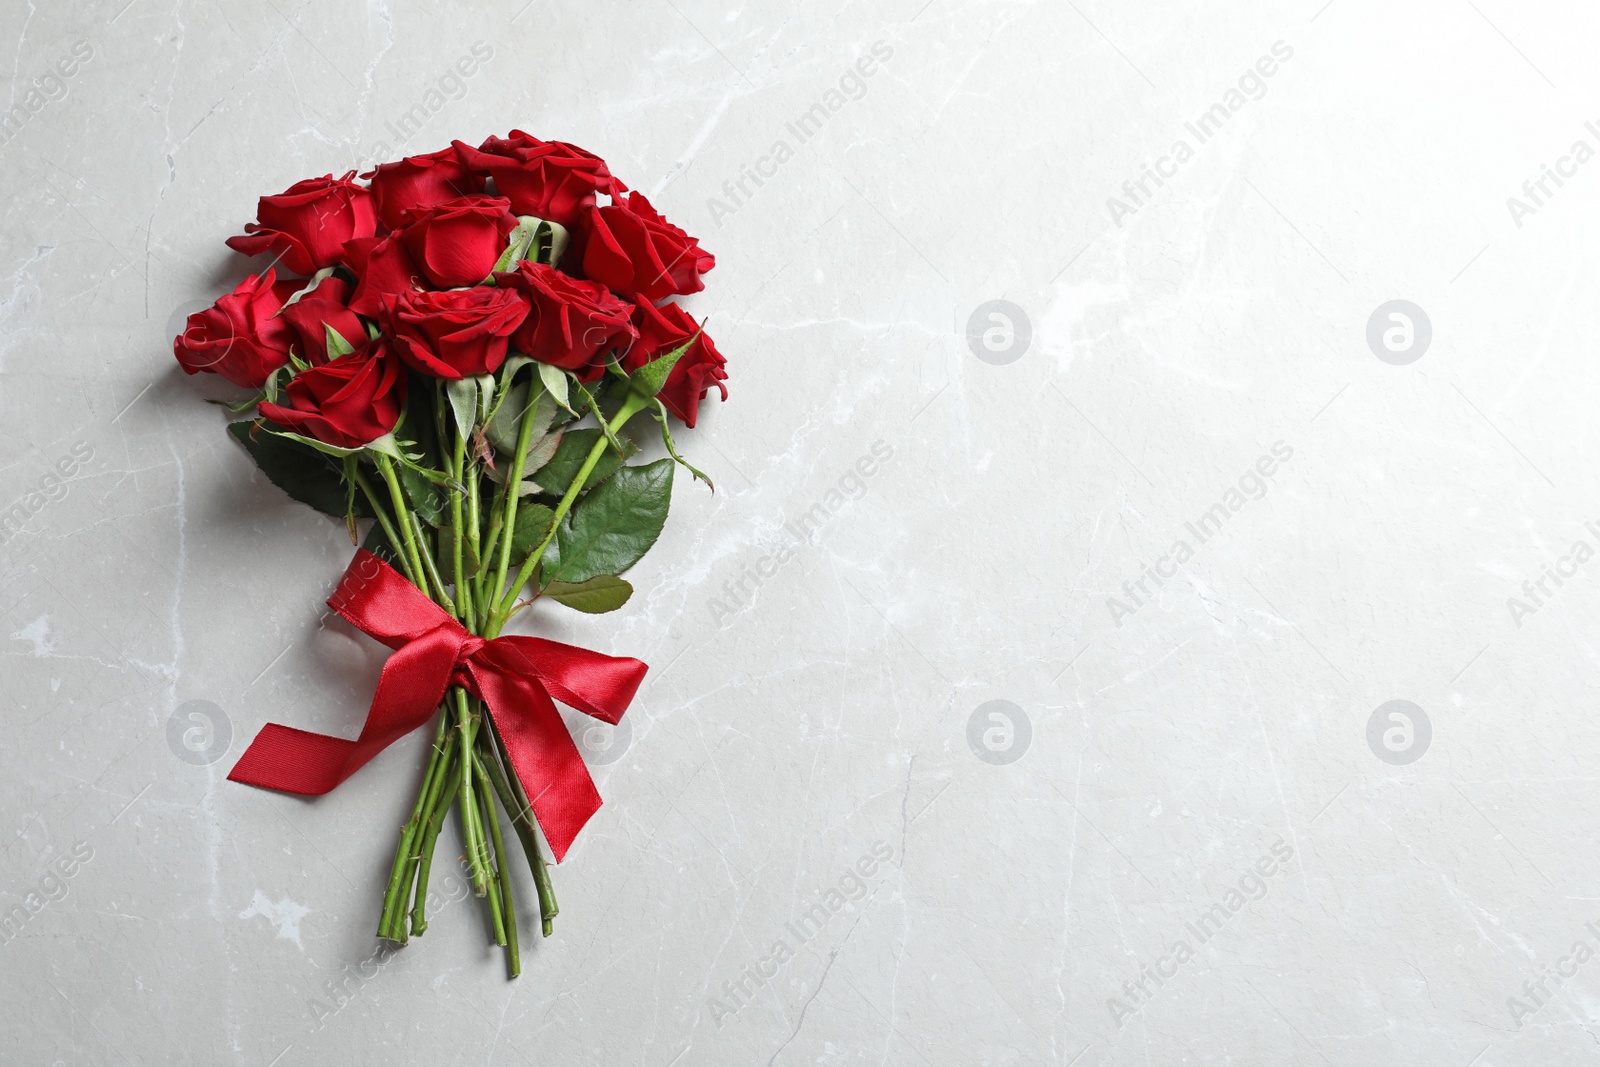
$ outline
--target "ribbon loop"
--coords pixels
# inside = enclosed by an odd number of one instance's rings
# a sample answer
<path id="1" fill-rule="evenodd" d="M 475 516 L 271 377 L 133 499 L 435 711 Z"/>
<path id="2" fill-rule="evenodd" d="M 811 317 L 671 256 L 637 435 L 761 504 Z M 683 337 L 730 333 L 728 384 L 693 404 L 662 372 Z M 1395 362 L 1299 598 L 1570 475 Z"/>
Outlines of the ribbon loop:
<path id="1" fill-rule="evenodd" d="M 611 725 L 619 721 L 649 668 L 638 659 L 613 657 L 565 644 L 532 637 L 508 636 L 487 640 L 472 633 L 371 552 L 359 549 L 328 603 L 331 608 L 362 631 L 394 650 L 383 668 L 373 702 L 359 737 L 352 741 L 268 723 L 230 771 L 229 780 L 302 795 L 322 795 L 334 789 L 395 740 L 429 722 L 452 683 L 483 699 L 503 742 L 515 773 L 558 862 L 563 858 L 576 835 L 602 802 L 551 696 Z"/>

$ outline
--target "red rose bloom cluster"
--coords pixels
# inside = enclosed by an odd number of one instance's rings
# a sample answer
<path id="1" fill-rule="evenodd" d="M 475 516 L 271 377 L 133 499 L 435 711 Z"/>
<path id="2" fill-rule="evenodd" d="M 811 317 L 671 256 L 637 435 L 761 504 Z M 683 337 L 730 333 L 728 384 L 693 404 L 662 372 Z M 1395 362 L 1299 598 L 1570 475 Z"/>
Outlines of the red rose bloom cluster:
<path id="1" fill-rule="evenodd" d="M 670 299 L 700 291 L 715 258 L 612 174 L 604 160 L 578 147 L 514 131 L 472 147 L 458 141 L 444 150 L 385 163 L 367 173 L 306 179 L 258 202 L 257 219 L 226 243 L 243 254 L 271 256 L 271 263 L 207 310 L 190 317 L 173 350 L 186 373 L 215 372 L 241 388 L 268 390 L 260 414 L 292 432 L 341 448 L 358 448 L 392 431 L 403 409 L 408 374 L 451 380 L 494 373 L 515 353 L 594 381 L 614 362 L 627 372 L 688 343 L 658 395 L 666 409 L 693 427 L 700 402 L 714 387 L 726 399 L 725 360 L 693 319 Z M 506 256 L 540 221 L 559 231 L 554 264 Z"/>

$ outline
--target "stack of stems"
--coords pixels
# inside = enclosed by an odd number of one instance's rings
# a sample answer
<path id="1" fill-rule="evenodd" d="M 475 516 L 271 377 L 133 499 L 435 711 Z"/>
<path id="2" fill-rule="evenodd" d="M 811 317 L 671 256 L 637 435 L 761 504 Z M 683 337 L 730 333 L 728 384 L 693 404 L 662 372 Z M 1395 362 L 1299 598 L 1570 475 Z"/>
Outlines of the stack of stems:
<path id="1" fill-rule="evenodd" d="M 543 936 L 550 936 L 558 909 L 531 806 L 485 705 L 461 687 L 452 685 L 440 709 L 427 767 L 409 818 L 403 823 L 377 929 L 378 935 L 400 943 L 427 930 L 429 884 L 437 839 L 450 808 L 457 809 L 464 849 L 463 864 L 475 895 L 488 899 L 492 938 L 505 949 L 510 977 L 521 973 L 513 879 L 500 818 L 503 810 L 523 850 L 536 887 Z M 520 484 L 534 427 L 531 408 L 520 414 L 517 443 L 509 474 L 496 493 L 485 535 L 480 494 L 481 471 L 475 450 L 450 421 L 441 417 L 437 427 L 446 470 L 448 527 L 440 527 L 432 538 L 391 458 L 375 455 L 381 490 L 357 467 L 351 474 L 374 511 L 408 579 L 474 634 L 496 637 L 550 537 L 543 542 L 518 574 L 516 585 L 507 590 L 519 496 L 505 487 Z M 603 452 L 603 439 L 573 484 L 580 486 Z M 450 408 L 441 390 L 434 407 L 441 415 Z M 575 491 L 559 507 L 556 521 L 570 509 Z"/>

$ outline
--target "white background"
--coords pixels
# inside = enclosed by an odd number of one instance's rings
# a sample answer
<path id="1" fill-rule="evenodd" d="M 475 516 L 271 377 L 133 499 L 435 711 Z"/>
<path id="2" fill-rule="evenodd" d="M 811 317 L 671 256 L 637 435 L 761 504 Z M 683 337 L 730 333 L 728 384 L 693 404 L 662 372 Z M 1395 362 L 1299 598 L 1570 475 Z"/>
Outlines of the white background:
<path id="1" fill-rule="evenodd" d="M 0 548 L 5 743 L 0 746 L 0 912 L 53 896 L 0 950 L 0 1060 L 31 1064 L 1103 1064 L 1592 1064 L 1600 1011 L 1600 961 L 1524 992 L 1583 943 L 1600 952 L 1595 700 L 1600 562 L 1587 562 L 1519 620 L 1506 602 L 1595 532 L 1596 161 L 1517 222 L 1506 205 L 1600 120 L 1595 17 L 1586 5 L 1473 0 L 1240 3 L 704 2 L 359 5 L 115 0 L 85 8 L 7 4 L 0 20 L 11 107 L 80 40 L 93 57 L 0 146 L 0 504 L 46 500 Z M 340 526 L 282 497 L 223 433 L 222 383 L 184 378 L 169 351 L 182 314 L 215 299 L 247 269 L 225 246 L 266 192 L 354 166 L 419 106 L 410 154 L 517 128 L 592 148 L 718 257 L 692 307 L 730 360 L 731 399 L 678 439 L 719 488 L 679 483 L 666 535 L 631 576 L 641 592 L 609 617 L 540 614 L 519 628 L 651 662 L 621 758 L 594 768 L 606 804 L 555 876 L 562 912 L 548 941 L 524 915 L 523 976 L 509 984 L 477 903 L 449 905 L 421 941 L 373 961 L 380 891 L 427 743 L 413 736 L 314 803 L 226 783 L 226 770 L 264 721 L 354 735 L 383 659 L 379 645 L 319 616 L 351 549 Z M 1120 226 L 1107 206 L 1281 40 L 1293 57 Z M 1280 441 L 1293 458 L 1129 618 L 1107 606 Z M 724 991 L 880 841 L 893 858 L 741 1007 Z M 727 594 L 881 440 L 893 455 L 775 573 Z M 1433 340 L 1415 362 L 1392 366 L 1367 347 L 1368 318 L 1395 298 L 1424 309 Z M 967 320 L 992 299 L 1022 309 L 1032 340 L 1003 366 L 976 358 Z M 1020 707 L 1032 740 L 1008 765 L 977 758 L 968 723 L 992 699 Z M 1416 703 L 1432 740 L 1409 764 L 1368 743 L 1368 719 L 1390 699 Z M 1278 845 L 1293 856 L 1203 945 L 1186 929 Z M 787 128 L 881 40 L 893 54 L 801 145 Z M 195 700 L 221 708 L 226 753 L 199 765 L 181 742 Z M 728 216 L 710 202 L 784 138 L 794 153 Z M 1136 1005 L 1123 988 L 1182 940 L 1195 954 Z M 29 495 L 76 445 L 93 449 L 58 500 Z M 443 94 L 440 78 L 480 41 L 493 57 Z M 48 874 L 74 848 L 93 855 L 61 884 Z"/>

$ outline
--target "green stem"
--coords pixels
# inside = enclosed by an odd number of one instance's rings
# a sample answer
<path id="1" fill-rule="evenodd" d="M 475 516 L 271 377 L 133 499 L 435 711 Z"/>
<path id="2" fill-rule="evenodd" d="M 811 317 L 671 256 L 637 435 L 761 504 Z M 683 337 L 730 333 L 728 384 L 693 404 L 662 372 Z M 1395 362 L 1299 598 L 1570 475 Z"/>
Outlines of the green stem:
<path id="1" fill-rule="evenodd" d="M 429 542 L 421 521 L 413 512 L 408 518 L 415 528 L 415 535 L 426 575 L 431 584 L 433 599 L 454 614 L 454 605 L 452 599 L 447 591 L 435 557 L 435 549 Z M 429 591 L 425 586 L 424 591 Z"/>
<path id="2" fill-rule="evenodd" d="M 375 460 L 378 469 L 388 487 L 402 534 L 402 544 L 395 547 L 403 550 L 410 559 L 414 575 L 411 580 L 420 588 L 425 588 L 426 574 L 414 536 L 411 524 L 408 520 L 409 508 L 391 462 L 386 456 L 377 453 Z"/>
<path id="3" fill-rule="evenodd" d="M 503 947 L 507 945 L 506 924 L 502 908 L 502 896 L 500 892 L 502 877 L 503 860 L 500 854 L 500 833 L 497 814 L 494 805 L 494 799 L 487 786 L 486 777 L 476 752 L 470 754 L 472 767 L 479 786 L 477 796 L 481 806 L 478 814 L 482 825 L 486 825 L 490 833 L 490 838 L 498 846 L 494 857 L 498 865 L 493 872 L 493 883 L 490 887 L 488 895 L 496 945 Z"/>
<path id="4" fill-rule="evenodd" d="M 408 579 L 415 585 L 420 585 L 418 580 L 420 576 L 413 572 L 411 562 L 402 548 L 403 542 L 386 513 L 373 486 L 358 467 L 355 473 L 355 480 L 368 499 L 379 523 L 390 543 L 395 549 L 399 562 Z"/>
<path id="5" fill-rule="evenodd" d="M 427 928 L 426 907 L 432 861 L 438 836 L 458 790 L 459 778 L 463 771 L 463 763 L 455 757 L 456 738 L 452 735 L 448 743 L 447 759 L 451 760 L 448 772 L 440 777 L 436 794 L 433 800 L 421 845 L 421 864 L 419 868 L 411 932 L 413 936 L 420 936 Z"/>
<path id="6" fill-rule="evenodd" d="M 490 614 L 483 636 L 491 639 L 497 636 L 514 607 L 517 596 L 529 580 L 563 519 L 570 510 L 584 484 L 609 445 L 607 435 L 602 435 L 596 442 L 556 508 L 551 526 L 541 542 L 529 555 L 510 586 Z M 630 393 L 616 416 L 606 428 L 612 436 L 631 418 L 651 402 L 651 398 L 641 396 L 637 393 Z M 502 561 L 509 558 L 510 528 L 508 524 Z M 497 596 L 504 582 L 496 584 Z"/>
<path id="7" fill-rule="evenodd" d="M 428 808 L 429 798 L 435 777 L 443 773 L 439 766 L 439 756 L 444 735 L 445 716 L 441 715 L 437 727 L 426 773 L 412 813 L 403 826 L 395 861 L 386 891 L 384 907 L 380 920 L 379 935 L 399 941 L 405 941 L 403 910 L 400 906 L 400 894 L 407 881 L 406 876 L 412 869 L 412 847 L 417 838 Z"/>
<path id="8" fill-rule="evenodd" d="M 480 551 L 480 583 L 483 588 L 478 599 L 485 605 L 486 612 L 493 607 L 498 595 L 491 590 L 486 580 L 493 567 L 493 558 L 496 553 L 503 522 L 504 485 L 498 486 L 491 507 L 487 538 Z"/>
<path id="9" fill-rule="evenodd" d="M 440 725 L 435 736 L 433 753 L 425 783 L 424 802 L 420 808 L 421 820 L 413 838 L 406 879 L 408 883 L 418 883 L 425 857 L 431 860 L 432 842 L 428 830 L 432 817 L 450 774 L 456 737 L 448 728 L 449 720 L 448 709 L 442 707 L 439 716 Z M 427 878 L 423 875 L 420 879 L 420 889 L 408 894 L 412 904 L 413 914 L 425 899 Z M 403 930 L 407 915 L 403 909 L 394 919 L 397 927 Z"/>
<path id="10" fill-rule="evenodd" d="M 477 628 L 471 587 L 465 579 L 463 540 L 464 532 L 462 498 L 461 491 L 452 485 L 449 492 L 452 529 L 452 559 L 457 613 L 459 618 L 473 631 Z M 458 435 L 453 453 L 451 474 L 454 481 L 459 484 L 462 480 L 465 458 L 465 439 Z"/>
<path id="11" fill-rule="evenodd" d="M 521 788 L 519 780 L 513 776 L 509 779 L 502 767 L 510 765 L 497 730 L 493 734 L 500 758 L 485 760 L 484 764 L 503 807 L 506 811 L 523 846 L 526 858 L 535 881 L 541 914 L 543 936 L 550 936 L 558 909 L 548 870 L 539 844 L 531 809 Z"/>
<path id="12" fill-rule="evenodd" d="M 520 974 L 520 956 L 516 915 L 512 893 L 510 871 L 499 821 L 495 808 L 495 796 L 485 769 L 485 762 L 493 762 L 495 756 L 490 751 L 483 760 L 475 752 L 474 766 L 478 775 L 489 822 L 496 863 L 496 876 L 504 938 L 500 943 L 506 947 L 509 977 L 515 978 Z"/>
<path id="13" fill-rule="evenodd" d="M 504 484 L 505 500 L 500 542 L 499 560 L 491 593 L 491 602 L 499 597 L 509 569 L 517 509 L 520 502 L 520 488 L 528 451 L 531 446 L 537 403 L 528 405 L 521 414 L 517 442 L 510 471 Z"/>
<path id="14" fill-rule="evenodd" d="M 481 897 L 487 895 L 487 877 L 482 862 L 480 844 L 482 829 L 478 824 L 473 785 L 474 777 L 470 772 L 470 761 L 467 762 L 468 771 L 461 776 L 458 799 L 463 827 L 463 837 L 474 894 Z M 462 757 L 464 761 L 469 761 L 476 734 L 476 724 L 469 712 L 465 693 L 456 687 L 455 696 Z"/>
<path id="15" fill-rule="evenodd" d="M 482 561 L 484 557 L 484 551 L 481 543 L 480 484 L 480 468 L 475 456 L 468 465 L 470 474 L 466 481 L 468 490 L 466 519 L 469 542 L 473 547 L 473 558 L 479 559 L 479 565 L 472 576 L 473 594 L 475 603 L 480 606 L 484 606 L 483 570 Z"/>

